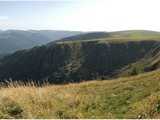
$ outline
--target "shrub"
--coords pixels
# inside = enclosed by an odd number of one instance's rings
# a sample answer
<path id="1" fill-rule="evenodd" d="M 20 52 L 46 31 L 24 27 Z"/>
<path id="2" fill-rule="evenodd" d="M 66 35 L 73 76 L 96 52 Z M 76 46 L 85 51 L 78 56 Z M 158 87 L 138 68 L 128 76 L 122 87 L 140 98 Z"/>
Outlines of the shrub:
<path id="1" fill-rule="evenodd" d="M 12 100 L 8 98 L 1 98 L 0 105 L 0 118 L 21 118 L 22 117 L 22 113 L 23 111 L 21 107 L 20 108 L 19 104 Z"/>

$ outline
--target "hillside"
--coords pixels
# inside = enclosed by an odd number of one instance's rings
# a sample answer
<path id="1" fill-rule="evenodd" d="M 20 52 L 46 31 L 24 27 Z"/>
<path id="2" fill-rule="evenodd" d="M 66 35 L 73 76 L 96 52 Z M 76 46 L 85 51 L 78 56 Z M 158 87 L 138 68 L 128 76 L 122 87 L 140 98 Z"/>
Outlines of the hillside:
<path id="1" fill-rule="evenodd" d="M 153 31 L 147 30 L 130 30 L 126 31 L 122 31 L 112 32 L 110 33 L 112 37 L 116 38 L 120 38 L 135 39 L 142 39 L 140 40 L 145 39 L 156 39 L 160 38 L 160 32 Z"/>
<path id="2" fill-rule="evenodd" d="M 160 118 L 160 71 L 156 69 L 160 68 L 160 50 L 159 43 L 160 45 L 159 33 L 148 31 L 122 31 L 109 33 L 108 37 L 102 35 L 102 38 L 99 36 L 101 33 L 85 34 L 90 36 L 89 39 L 76 40 L 56 41 L 42 46 L 38 46 L 31 49 L 21 50 L 7 56 L 6 56 L 0 60 L 0 80 L 1 85 L 0 94 L 0 118 L 80 118 Z M 91 39 L 94 35 L 99 37 L 95 39 Z M 131 75 L 136 75 L 134 76 L 122 78 L 124 76 L 129 76 Z M 62 85 L 52 85 L 54 84 L 64 84 Z M 120 77 L 116 79 L 112 79 L 115 77 Z M 139 73 L 144 73 L 139 75 Z"/>
<path id="3" fill-rule="evenodd" d="M 71 42 L 76 41 L 98 41 L 96 40 L 107 41 L 105 40 L 110 41 L 122 42 L 125 41 L 133 41 L 150 40 L 159 40 L 160 38 L 160 32 L 145 30 L 130 30 L 126 31 L 122 31 L 108 32 L 94 32 L 81 34 L 77 35 L 64 38 L 56 42 L 64 42 L 73 41 Z"/>
<path id="4" fill-rule="evenodd" d="M 112 75 L 116 70 L 121 68 L 129 64 L 137 61 L 144 57 L 144 55 L 150 51 L 154 46 L 158 42 L 154 41 L 142 41 L 120 42 L 122 43 L 116 42 L 108 42 L 91 41 L 87 42 L 83 42 L 54 44 L 51 46 L 45 46 L 37 47 L 27 50 L 19 51 L 6 57 L 0 61 L 0 78 L 2 81 L 7 79 L 18 80 L 23 80 L 25 81 L 30 80 L 34 80 L 37 82 L 41 82 L 44 80 L 48 80 L 48 82 L 52 83 L 61 84 L 59 83 L 79 82 L 85 80 L 93 80 L 98 78 L 101 79 L 106 79 Z"/>
<path id="5" fill-rule="evenodd" d="M 142 69 L 146 68 L 144 64 L 147 64 L 147 66 L 151 63 L 149 57 L 158 56 L 154 50 L 160 43 L 160 39 L 159 32 L 139 30 L 134 30 L 132 31 L 126 31 L 110 32 L 106 33 L 102 32 L 97 32 L 77 35 L 78 38 L 84 38 L 81 40 L 74 40 L 68 41 L 68 36 L 64 42 L 60 40 L 53 43 L 53 42 L 46 45 L 41 46 L 26 50 L 18 51 L 13 54 L 9 55 L 4 58 L 0 60 L 0 77 L 1 81 L 11 80 L 9 79 L 15 80 L 28 81 L 33 80 L 36 82 L 42 83 L 42 81 L 47 80 L 49 83 L 60 84 L 85 81 L 97 79 L 106 79 L 117 76 L 122 76 L 135 75 L 142 72 L 146 72 Z M 133 67 L 136 62 L 138 69 Z M 74 38 L 77 36 L 73 36 L 69 38 Z M 155 51 L 159 53 L 159 49 Z M 157 57 L 156 61 L 160 59 Z M 147 61 L 149 62 L 144 62 L 144 60 Z M 138 63 L 143 63 L 139 65 Z"/>
<path id="6" fill-rule="evenodd" d="M 98 80 L 90 82 L 85 82 L 77 84 L 61 85 L 48 85 L 41 87 L 35 87 L 34 84 L 30 83 L 29 86 L 23 86 L 23 84 L 11 83 L 9 87 L 0 89 L 0 97 L 1 95 L 0 104 L 0 118 L 53 118 L 99 118 L 97 119 L 104 118 L 159 118 L 160 116 L 160 71 L 155 71 L 149 73 L 136 76 L 135 77 L 121 78 L 115 80 L 105 81 Z"/>
<path id="7" fill-rule="evenodd" d="M 8 30 L 6 31 L 1 31 L 0 34 L 0 55 L 3 54 L 12 53 L 16 51 L 17 50 L 25 49 L 40 45 L 45 44 L 52 41 L 66 37 L 79 34 L 82 32 L 67 31 L 63 31 L 45 30 L 39 30 L 41 31 L 31 30 L 26 31 L 20 30 Z"/>
<path id="8" fill-rule="evenodd" d="M 142 60 L 137 61 L 134 63 L 132 63 L 123 68 L 119 71 L 118 72 L 118 76 L 125 76 L 136 75 L 142 73 L 151 71 L 156 70 L 160 68 L 160 43 L 157 44 L 156 43 L 154 48 L 155 49 L 153 49 L 144 56 L 144 58 L 140 59 Z"/>

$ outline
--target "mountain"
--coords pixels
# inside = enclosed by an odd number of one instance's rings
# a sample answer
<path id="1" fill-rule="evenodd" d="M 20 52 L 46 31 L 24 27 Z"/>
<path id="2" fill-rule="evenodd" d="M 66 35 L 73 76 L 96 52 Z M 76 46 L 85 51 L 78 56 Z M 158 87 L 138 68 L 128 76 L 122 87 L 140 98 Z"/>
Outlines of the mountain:
<path id="1" fill-rule="evenodd" d="M 32 47 L 48 43 L 49 42 L 59 39 L 70 36 L 79 34 L 82 32 L 67 31 L 63 31 L 45 30 L 38 30 L 40 31 L 32 30 L 25 31 L 21 30 L 8 30 L 6 31 L 1 31 L 0 34 L 0 54 L 3 54 L 12 53 L 18 50 L 32 48 Z"/>
<path id="2" fill-rule="evenodd" d="M 160 42 L 159 33 L 151 31 L 122 31 L 118 32 L 110 32 L 108 37 L 104 36 L 100 38 L 94 39 L 91 37 L 88 39 L 65 41 L 57 41 L 53 44 L 38 46 L 31 49 L 21 50 L 0 59 L 0 82 L 1 86 L 0 93 L 1 98 L 0 101 L 0 118 L 6 119 L 7 118 L 14 119 L 22 118 L 20 119 L 32 118 L 39 119 L 37 118 L 54 119 L 81 119 L 85 118 L 94 119 L 156 119 L 160 118 Z M 52 85 L 48 83 L 61 84 L 70 83 L 66 85 Z M 72 83 L 70 82 L 81 82 L 79 83 Z M 115 79 L 114 77 L 120 77 Z"/>
<path id="3" fill-rule="evenodd" d="M 118 32 L 115 34 L 116 32 L 108 33 L 114 37 L 106 37 L 106 36 L 102 39 L 81 40 L 77 41 L 77 40 L 62 42 L 58 42 L 58 41 L 53 44 L 49 46 L 45 45 L 27 50 L 19 51 L 4 58 L 0 61 L 0 78 L 2 81 L 7 79 L 20 80 L 24 81 L 33 80 L 36 82 L 41 82 L 46 79 L 48 82 L 58 84 L 62 83 L 77 82 L 97 79 L 106 79 L 112 76 L 117 70 L 121 69 L 127 65 L 138 61 L 142 59 L 147 54 L 154 49 L 156 45 L 160 43 L 159 34 L 156 32 L 152 32 L 147 31 L 148 38 L 142 35 L 146 31 L 137 31 L 129 31 L 129 36 L 127 34 L 126 38 L 123 33 L 128 34 L 127 30 L 123 32 Z M 134 38 L 133 36 L 140 36 Z M 123 35 L 120 37 L 120 33 Z M 154 37 L 153 33 L 155 33 Z"/>
<path id="4" fill-rule="evenodd" d="M 85 32 L 77 31 L 71 31 L 57 30 L 28 30 L 31 32 L 38 33 L 42 35 L 47 37 L 49 39 L 53 41 L 56 40 L 62 39 L 68 37 L 77 35 L 82 34 L 86 33 Z M 50 42 L 49 40 L 48 42 Z"/>

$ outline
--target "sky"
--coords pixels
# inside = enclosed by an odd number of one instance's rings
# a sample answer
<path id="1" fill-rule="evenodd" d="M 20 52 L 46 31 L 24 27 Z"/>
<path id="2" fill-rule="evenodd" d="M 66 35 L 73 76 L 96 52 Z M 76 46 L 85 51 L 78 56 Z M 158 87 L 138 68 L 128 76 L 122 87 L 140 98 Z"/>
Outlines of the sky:
<path id="1" fill-rule="evenodd" d="M 47 29 L 54 30 L 62 30 L 83 31 L 108 31 L 131 30 L 149 30 L 160 31 L 160 0 L 47 0 L 49 1 L 43 0 L 9 0 L 11 1 L 5 0 L 6 1 L 0 0 L 0 29 L 4 30 L 11 29 L 15 29 L 26 30 L 30 29 L 41 30 Z"/>

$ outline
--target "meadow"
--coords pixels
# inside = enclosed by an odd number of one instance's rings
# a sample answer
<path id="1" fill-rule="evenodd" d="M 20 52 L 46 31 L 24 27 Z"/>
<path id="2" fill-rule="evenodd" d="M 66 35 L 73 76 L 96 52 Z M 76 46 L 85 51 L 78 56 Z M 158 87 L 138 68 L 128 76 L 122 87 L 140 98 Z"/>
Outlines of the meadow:
<path id="1" fill-rule="evenodd" d="M 27 85 L 23 85 L 22 83 L 18 83 L 14 82 L 5 87 L 1 85 L 0 94 L 0 118 L 159 118 L 160 112 L 160 71 L 156 71 L 147 73 L 131 77 L 121 78 L 114 80 L 98 80 L 87 82 L 78 83 L 62 85 L 53 85 L 45 84 L 44 86 L 38 87 L 32 82 Z"/>

